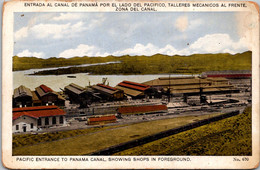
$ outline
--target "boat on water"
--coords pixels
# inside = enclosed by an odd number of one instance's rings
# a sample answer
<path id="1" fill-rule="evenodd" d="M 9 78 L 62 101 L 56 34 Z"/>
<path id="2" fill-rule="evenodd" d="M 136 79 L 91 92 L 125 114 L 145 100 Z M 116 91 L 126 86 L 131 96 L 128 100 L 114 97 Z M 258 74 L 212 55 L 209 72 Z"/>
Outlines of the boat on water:
<path id="1" fill-rule="evenodd" d="M 67 76 L 67 78 L 76 78 L 76 76 Z"/>

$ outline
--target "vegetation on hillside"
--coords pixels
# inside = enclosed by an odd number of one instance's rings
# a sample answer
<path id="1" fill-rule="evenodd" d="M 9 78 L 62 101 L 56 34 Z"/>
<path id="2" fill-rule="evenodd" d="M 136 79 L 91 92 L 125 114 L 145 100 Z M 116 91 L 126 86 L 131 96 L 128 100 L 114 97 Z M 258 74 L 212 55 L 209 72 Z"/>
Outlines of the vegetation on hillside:
<path id="1" fill-rule="evenodd" d="M 188 56 L 181 56 L 177 55 L 173 56 L 158 54 L 151 56 L 129 56 L 127 55 L 119 57 L 110 56 L 108 57 L 77 57 L 68 59 L 56 58 L 52 58 L 44 60 L 42 59 L 38 59 L 38 64 L 36 58 L 33 58 L 34 61 L 26 61 L 26 59 L 18 57 L 14 57 L 13 61 L 14 65 L 13 70 L 21 70 L 30 68 L 41 68 L 62 66 L 83 64 L 90 63 L 99 63 L 111 61 L 121 61 L 121 63 L 113 64 L 102 65 L 83 67 L 73 67 L 61 69 L 41 71 L 34 74 L 37 75 L 57 75 L 66 74 L 85 73 L 105 75 L 120 74 L 163 74 L 172 73 L 193 74 L 197 74 L 205 71 L 222 70 L 251 70 L 252 52 L 248 51 L 246 52 L 233 55 L 227 53 L 213 54 L 195 54 Z"/>
<path id="2" fill-rule="evenodd" d="M 114 154 L 116 155 L 187 155 L 200 156 L 204 155 L 219 156 L 247 156 L 252 155 L 252 140 L 251 107 L 246 109 L 245 109 L 244 113 L 236 116 L 212 123 L 187 131 L 174 135 L 130 149 Z"/>
<path id="3" fill-rule="evenodd" d="M 46 59 L 39 58 L 33 57 L 23 57 L 13 56 L 13 71 L 26 70 L 30 69 L 43 68 L 50 68 L 55 67 L 70 66 L 75 65 L 88 64 L 101 63 L 113 61 L 118 61 L 116 57 L 111 56 L 105 57 L 83 57 L 63 58 L 59 58 L 53 57 Z"/>

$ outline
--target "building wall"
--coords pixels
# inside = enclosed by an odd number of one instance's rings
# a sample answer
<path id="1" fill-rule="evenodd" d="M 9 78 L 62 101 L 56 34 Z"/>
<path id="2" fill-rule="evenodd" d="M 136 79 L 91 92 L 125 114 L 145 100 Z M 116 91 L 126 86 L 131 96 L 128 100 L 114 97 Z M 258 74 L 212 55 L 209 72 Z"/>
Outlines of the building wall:
<path id="1" fill-rule="evenodd" d="M 37 119 L 26 116 L 22 116 L 13 121 L 13 128 L 12 126 L 13 133 L 24 132 L 24 128 L 27 128 L 25 130 L 27 131 L 25 132 L 36 131 L 37 129 Z M 33 128 L 31 128 L 31 123 L 33 123 Z M 18 130 L 16 130 L 16 125 L 18 125 Z"/>
<path id="2" fill-rule="evenodd" d="M 124 97 L 124 92 L 122 91 L 117 91 L 119 92 L 115 93 L 113 97 L 116 99 L 123 99 Z"/>
<path id="3" fill-rule="evenodd" d="M 65 124 L 66 123 L 65 120 L 65 116 L 59 116 L 55 116 L 56 118 L 56 124 L 53 124 L 52 120 L 54 116 L 50 116 L 51 117 L 41 117 L 41 125 L 40 125 L 37 127 L 44 128 L 54 126 L 56 125 L 62 125 Z M 47 126 L 45 123 L 45 119 L 49 119 L 49 123 Z M 60 122 L 60 118 L 62 117 L 63 121 L 63 123 L 61 124 Z"/>
<path id="4" fill-rule="evenodd" d="M 65 121 L 65 116 L 56 116 L 55 115 L 56 119 L 56 125 L 52 124 L 52 121 L 53 117 L 42 117 L 41 120 L 41 124 L 42 125 L 38 126 L 38 119 L 29 117 L 27 116 L 22 116 L 13 121 L 13 125 L 12 127 L 13 133 L 24 132 L 24 127 L 26 128 L 26 132 L 37 131 L 38 128 L 44 128 L 53 126 L 58 125 L 63 125 L 63 124 L 67 123 Z M 45 119 L 49 119 L 49 125 L 45 125 Z M 60 122 L 60 118 L 62 117 L 63 121 L 63 123 L 61 124 Z M 16 130 L 16 125 L 18 125 L 18 130 Z M 31 123 L 33 124 L 33 128 L 31 128 Z"/>
<path id="5" fill-rule="evenodd" d="M 48 103 L 49 102 L 54 103 L 58 100 L 58 96 L 54 94 L 50 93 L 46 95 L 41 98 L 42 102 L 44 103 Z"/>
<path id="6" fill-rule="evenodd" d="M 23 107 L 27 106 L 25 107 L 32 106 L 32 97 L 30 96 L 21 96 L 23 97 L 18 97 L 14 99 L 14 107 L 20 107 L 20 105 Z"/>

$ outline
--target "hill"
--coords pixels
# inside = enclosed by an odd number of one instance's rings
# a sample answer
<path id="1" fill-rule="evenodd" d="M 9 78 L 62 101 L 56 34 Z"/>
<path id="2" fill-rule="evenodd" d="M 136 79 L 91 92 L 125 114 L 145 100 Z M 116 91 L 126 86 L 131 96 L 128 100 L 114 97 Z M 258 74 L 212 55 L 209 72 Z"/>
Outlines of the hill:
<path id="1" fill-rule="evenodd" d="M 84 64 L 101 63 L 112 61 L 121 61 L 121 63 L 114 64 L 100 65 L 84 67 L 73 67 L 60 69 L 41 71 L 35 73 L 35 75 L 58 75 L 65 74 L 86 73 L 102 75 L 125 74 L 165 74 L 169 73 L 190 74 L 198 74 L 205 71 L 222 70 L 251 70 L 252 54 L 251 50 L 246 52 L 233 55 L 227 53 L 211 54 L 195 54 L 188 56 L 181 56 L 177 55 L 173 56 L 158 54 L 151 56 L 131 56 L 127 55 L 119 57 L 110 56 L 106 57 L 76 57 L 68 59 L 60 58 L 52 58 L 46 59 L 30 58 L 13 56 L 13 70 L 23 70 L 33 68 L 39 68 L 58 67 L 63 66 Z"/>

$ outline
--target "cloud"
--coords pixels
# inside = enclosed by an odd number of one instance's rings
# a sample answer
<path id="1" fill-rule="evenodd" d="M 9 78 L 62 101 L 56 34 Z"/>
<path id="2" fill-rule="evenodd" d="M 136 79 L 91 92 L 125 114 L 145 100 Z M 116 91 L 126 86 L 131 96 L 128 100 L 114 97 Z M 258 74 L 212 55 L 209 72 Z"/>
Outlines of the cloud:
<path id="1" fill-rule="evenodd" d="M 169 44 L 162 48 L 160 48 L 150 43 L 146 44 L 148 45 L 138 44 L 136 44 L 133 48 L 129 48 L 121 51 L 117 51 L 112 54 L 112 55 L 116 56 L 127 55 L 133 55 L 131 56 L 138 55 L 143 55 L 150 56 L 158 53 L 168 55 L 174 55 L 179 53 L 179 51 L 171 45 L 169 45 Z"/>
<path id="2" fill-rule="evenodd" d="M 106 53 L 100 53 L 100 49 L 94 46 L 84 45 L 86 44 L 81 44 L 76 47 L 78 48 L 73 49 L 69 49 L 64 51 L 59 54 L 59 57 L 68 58 L 76 56 L 82 57 L 83 56 L 87 56 L 92 57 L 99 56 L 104 57 L 102 56 L 107 56 L 110 54 Z"/>
<path id="3" fill-rule="evenodd" d="M 21 52 L 17 54 L 17 56 L 22 57 L 33 57 L 44 58 L 44 56 L 45 56 L 43 52 L 31 52 L 27 49 L 25 50 L 24 50 Z"/>
<path id="4" fill-rule="evenodd" d="M 138 44 L 137 44 L 132 48 L 125 49 L 121 51 L 112 52 L 112 53 L 105 52 L 101 52 L 101 49 L 97 47 L 84 44 L 82 44 L 78 45 L 75 49 L 68 49 L 64 51 L 59 54 L 59 57 L 68 58 L 76 56 L 83 57 L 81 56 L 97 57 L 99 56 L 104 57 L 110 55 L 118 56 L 127 55 L 147 55 L 145 56 L 153 55 L 159 53 L 169 55 L 174 55 L 178 52 L 174 47 L 170 45 L 166 45 L 165 47 L 161 48 L 159 48 L 150 43 L 146 44 L 148 45 Z"/>
<path id="5" fill-rule="evenodd" d="M 246 47 L 248 46 L 246 42 L 245 43 L 244 38 L 242 38 L 238 41 L 236 41 L 232 40 L 228 34 L 208 34 L 204 36 L 199 38 L 187 47 L 182 49 L 176 49 L 176 48 L 169 44 L 164 47 L 160 48 L 150 43 L 146 44 L 148 45 L 136 44 L 133 48 L 129 48 L 124 50 L 114 52 L 113 55 L 117 56 L 124 55 L 146 55 L 148 56 L 153 55 L 157 53 L 168 55 L 189 55 L 197 53 L 229 53 L 234 54 L 239 52 L 243 52 L 249 49 Z"/>
<path id="6" fill-rule="evenodd" d="M 131 48 L 120 50 L 111 53 L 105 52 L 101 52 L 102 50 L 100 48 L 83 44 L 78 45 L 78 47 L 74 49 L 69 49 L 64 51 L 59 54 L 59 57 L 63 57 L 67 58 L 77 56 L 88 56 L 92 57 L 99 56 L 105 56 L 112 55 L 116 56 L 129 55 L 133 56 L 136 55 L 141 55 L 150 56 L 158 53 L 172 56 L 173 55 L 189 55 L 199 53 L 203 54 L 204 53 L 229 53 L 234 54 L 239 52 L 243 52 L 247 50 L 247 45 L 243 38 L 238 41 L 232 40 L 228 34 L 208 34 L 204 36 L 199 38 L 195 42 L 191 43 L 188 47 L 181 49 L 177 49 L 173 46 L 169 44 L 161 48 L 151 43 L 145 45 L 138 43 Z"/>
<path id="7" fill-rule="evenodd" d="M 42 39 L 46 38 L 57 39 L 67 38 L 76 37 L 80 35 L 80 33 L 86 30 L 94 29 L 98 24 L 99 21 L 97 20 L 92 20 L 89 24 L 85 24 L 81 21 L 78 22 L 74 24 L 69 23 L 63 24 L 38 24 L 31 27 L 24 27 L 19 30 L 15 32 L 15 40 L 18 41 L 29 36 L 30 35 L 35 38 L 38 39 Z"/>
<path id="8" fill-rule="evenodd" d="M 152 44 L 150 43 L 146 44 L 148 45 L 144 45 L 137 43 L 139 44 L 136 44 L 133 48 L 129 48 L 121 51 L 117 51 L 112 54 L 116 56 L 125 55 L 152 55 L 156 53 L 158 53 L 158 48 Z"/>
<path id="9" fill-rule="evenodd" d="M 14 37 L 15 37 L 15 41 L 18 41 L 22 39 L 27 37 L 28 35 L 28 27 L 22 27 L 22 28 L 15 32 Z"/>
<path id="10" fill-rule="evenodd" d="M 184 32 L 188 27 L 188 17 L 186 16 L 181 16 L 177 18 L 175 22 L 175 29 L 176 27 L 179 31 Z"/>
<path id="11" fill-rule="evenodd" d="M 60 15 L 56 17 L 53 17 L 54 22 L 55 21 L 59 21 L 72 20 L 76 20 L 81 19 L 84 15 L 80 13 L 60 13 Z"/>
<path id="12" fill-rule="evenodd" d="M 177 48 L 176 50 L 173 46 L 169 45 L 166 45 L 165 47 L 158 50 L 158 53 L 162 54 L 171 55 L 175 55 L 177 52 Z"/>
<path id="13" fill-rule="evenodd" d="M 226 51 L 232 52 L 232 53 L 245 51 L 247 48 L 247 43 L 242 40 L 244 39 L 241 39 L 237 42 L 233 41 L 228 34 L 208 34 L 198 39 L 193 43 L 190 46 L 190 51 L 192 52 L 205 53 L 209 53 L 228 52 Z"/>
<path id="14" fill-rule="evenodd" d="M 46 38 L 50 38 L 57 39 L 74 37 L 74 36 L 78 35 L 78 33 L 86 29 L 84 26 L 83 22 L 80 21 L 74 24 L 69 23 L 65 24 L 40 24 L 36 25 L 31 28 L 30 29 L 31 33 L 33 34 L 35 38 L 41 39 Z"/>

